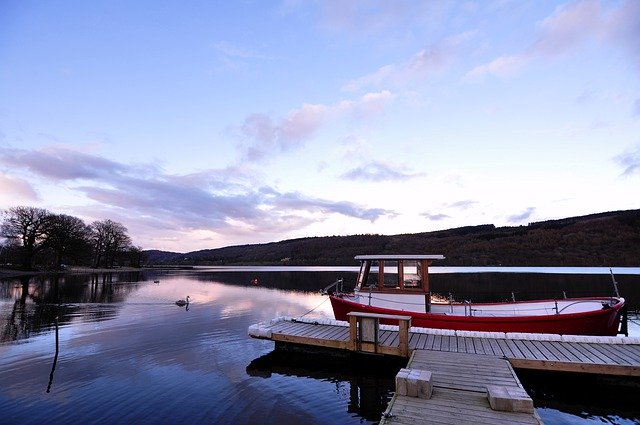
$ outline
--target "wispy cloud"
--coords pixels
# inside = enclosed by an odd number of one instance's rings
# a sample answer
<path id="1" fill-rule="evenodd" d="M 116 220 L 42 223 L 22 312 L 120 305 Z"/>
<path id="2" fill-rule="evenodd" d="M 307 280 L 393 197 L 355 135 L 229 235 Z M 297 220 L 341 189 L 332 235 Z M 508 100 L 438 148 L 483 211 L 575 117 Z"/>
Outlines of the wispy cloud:
<path id="1" fill-rule="evenodd" d="M 450 218 L 450 216 L 442 213 L 432 213 L 426 212 L 421 214 L 421 215 L 430 220 L 435 221 L 439 221 L 444 220 L 448 218 Z"/>
<path id="2" fill-rule="evenodd" d="M 478 204 L 478 201 L 474 200 L 460 200 L 462 201 L 457 201 L 452 203 L 446 204 L 442 207 L 449 209 L 467 210 L 477 204 Z"/>
<path id="3" fill-rule="evenodd" d="M 528 207 L 525 211 L 512 215 L 511 215 L 507 217 L 507 221 L 510 223 L 517 224 L 529 219 L 534 213 L 537 209 L 534 207 Z"/>
<path id="4" fill-rule="evenodd" d="M 40 198 L 37 193 L 31 185 L 30 183 L 20 178 L 12 176 L 8 174 L 0 172 L 0 198 L 3 204 L 7 204 L 11 202 L 24 201 L 36 201 Z"/>
<path id="5" fill-rule="evenodd" d="M 619 166 L 623 168 L 622 176 L 630 176 L 634 174 L 640 174 L 640 146 L 637 146 L 636 148 L 622 153 L 614 158 L 614 160 Z"/>
<path id="6" fill-rule="evenodd" d="M 369 119 L 383 113 L 386 106 L 394 97 L 392 93 L 388 91 L 368 93 L 355 100 L 342 100 L 333 105 L 313 104 L 305 104 L 300 108 L 290 111 L 286 116 L 279 118 L 273 118 L 264 114 L 252 114 L 246 117 L 242 125 L 235 129 L 241 140 L 242 160 L 255 161 L 265 161 L 272 155 L 293 150 L 300 147 L 315 135 L 323 125 L 343 118 L 360 119 Z"/>
<path id="7" fill-rule="evenodd" d="M 368 220 L 372 222 L 383 216 L 395 216 L 394 211 L 376 208 L 365 208 L 353 203 L 344 201 L 334 202 L 306 196 L 297 192 L 288 192 L 290 193 L 278 194 L 273 201 L 274 206 L 287 210 L 303 210 L 308 212 L 331 213 L 335 213 L 350 217 Z"/>
<path id="8" fill-rule="evenodd" d="M 399 64 L 388 64 L 381 67 L 373 73 L 351 80 L 343 87 L 343 91 L 357 91 L 370 86 L 404 86 L 443 72 L 451 66 L 459 52 L 459 46 L 471 38 L 475 32 L 465 32 L 442 40 L 418 52 L 406 62 Z"/>
<path id="9" fill-rule="evenodd" d="M 374 182 L 387 181 L 401 181 L 422 176 L 425 174 L 423 173 L 416 173 L 408 171 L 404 171 L 407 167 L 392 164 L 379 161 L 369 161 L 342 174 L 341 178 L 349 180 L 360 181 L 370 181 Z"/>
<path id="10" fill-rule="evenodd" d="M 640 37 L 640 4 L 634 0 L 628 0 L 618 7 L 614 6 L 607 11 L 598 0 L 583 0 L 559 6 L 553 13 L 538 24 L 538 37 L 521 52 L 509 55 L 503 55 L 483 64 L 477 66 L 467 73 L 466 77 L 471 80 L 478 79 L 487 75 L 506 76 L 516 73 L 537 58 L 552 58 L 572 52 L 590 41 L 595 40 L 606 42 L 615 47 L 622 46 L 630 53 L 637 65 L 640 65 L 640 47 L 637 41 Z M 608 7 L 611 3 L 605 3 Z"/>
<path id="11" fill-rule="evenodd" d="M 56 181 L 71 191 L 83 195 L 100 206 L 101 211 L 117 212 L 120 217 L 135 221 L 144 216 L 166 224 L 162 226 L 175 231 L 243 231 L 248 233 L 270 228 L 274 233 L 288 232 L 315 222 L 324 221 L 328 215 L 337 214 L 363 220 L 374 221 L 382 216 L 395 214 L 389 210 L 369 208 L 347 201 L 316 198 L 295 192 L 282 193 L 275 188 L 261 185 L 251 176 L 245 175 L 238 169 L 212 170 L 183 175 L 169 174 L 155 166 L 143 164 L 130 165 L 108 160 L 96 155 L 87 154 L 60 147 L 50 147 L 40 150 L 0 149 L 0 166 L 9 166 L 13 169 L 29 173 L 37 178 Z M 0 189 L 6 187 L 19 192 L 25 197 L 34 199 L 37 195 L 26 182 L 0 173 Z"/>
<path id="12" fill-rule="evenodd" d="M 124 171 L 125 167 L 118 163 L 63 147 L 57 146 L 51 146 L 40 150 L 6 149 L 0 150 L 0 160 L 5 165 L 17 168 L 24 168 L 35 174 L 51 179 L 59 180 L 90 179 L 97 178 L 104 173 L 119 172 Z"/>

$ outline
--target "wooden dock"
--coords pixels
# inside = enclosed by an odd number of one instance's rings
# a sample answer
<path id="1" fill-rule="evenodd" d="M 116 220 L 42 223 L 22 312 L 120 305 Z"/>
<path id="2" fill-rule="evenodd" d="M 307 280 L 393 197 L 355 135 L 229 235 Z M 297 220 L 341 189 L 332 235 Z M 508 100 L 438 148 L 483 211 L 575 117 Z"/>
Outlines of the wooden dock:
<path id="1" fill-rule="evenodd" d="M 396 391 L 381 420 L 381 424 L 412 424 L 425 422 L 442 424 L 465 423 L 486 423 L 540 424 L 541 420 L 533 408 L 533 402 L 520 383 L 513 369 L 527 369 L 635 377 L 640 377 L 640 338 L 630 338 L 457 331 L 419 328 L 411 329 L 409 316 L 392 316 L 351 312 L 349 323 L 326 319 L 279 318 L 271 321 L 250 326 L 248 332 L 251 337 L 275 341 L 277 345 L 290 344 L 351 352 L 398 356 L 408 358 L 407 368 L 396 374 Z M 399 326 L 380 325 L 380 320 L 398 320 Z"/>
<path id="2" fill-rule="evenodd" d="M 546 334 L 533 334 L 457 331 L 417 328 L 408 329 L 406 358 L 416 350 L 427 350 L 497 356 L 506 358 L 514 368 L 640 377 L 640 338 L 577 336 L 565 336 Z M 379 354 L 404 355 L 399 343 L 401 338 L 398 326 L 379 325 L 375 349 L 371 350 L 370 345 L 357 342 L 358 335 L 348 323 L 325 319 L 312 319 L 278 318 L 270 322 L 253 325 L 248 329 L 251 337 L 273 340 L 277 343 L 289 343 L 351 351 L 375 352 Z"/>
<path id="3" fill-rule="evenodd" d="M 458 424 L 462 423 L 485 424 L 507 423 L 512 424 L 540 424 L 541 420 L 534 411 L 532 402 L 507 360 L 496 356 L 423 350 L 415 350 L 406 368 L 413 370 L 425 370 L 430 372 L 433 387 L 431 397 L 425 399 L 407 395 L 395 394 L 382 416 L 381 425 L 425 423 L 425 419 L 434 424 Z M 517 394 L 521 407 L 520 411 L 493 410 L 489 399 L 487 387 L 506 388 L 512 393 Z"/>

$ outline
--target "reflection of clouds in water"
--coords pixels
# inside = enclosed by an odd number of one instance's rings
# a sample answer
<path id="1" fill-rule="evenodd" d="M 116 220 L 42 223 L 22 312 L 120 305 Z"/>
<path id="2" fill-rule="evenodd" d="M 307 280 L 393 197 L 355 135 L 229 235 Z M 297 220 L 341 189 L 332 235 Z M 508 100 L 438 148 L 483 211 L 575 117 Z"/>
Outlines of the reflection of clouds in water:
<path id="1" fill-rule="evenodd" d="M 334 317 L 328 298 L 317 293 L 294 292 L 271 288 L 251 286 L 230 285 L 214 281 L 201 281 L 192 279 L 187 276 L 163 277 L 158 284 L 147 284 L 129 297 L 128 301 L 133 303 L 140 302 L 160 302 L 165 301 L 172 303 L 179 298 L 183 298 L 188 294 L 191 298 L 192 307 L 204 304 L 218 304 L 222 307 L 220 311 L 220 317 L 224 318 L 240 315 L 245 312 L 254 310 L 265 321 L 281 315 L 295 316 L 304 314 L 315 308 L 310 317 Z"/>
<path id="2" fill-rule="evenodd" d="M 71 414 L 78 418 L 90 418 L 98 412 L 103 417 L 113 417 L 115 421 L 124 421 L 127 410 L 137 419 L 150 414 L 155 415 L 172 408 L 187 412 L 193 418 L 202 418 L 204 422 L 224 421 L 222 414 L 242 420 L 269 409 L 271 404 L 261 398 L 265 391 L 273 392 L 272 382 L 262 382 L 256 388 L 255 381 L 245 373 L 247 364 L 273 349 L 273 342 L 252 339 L 247 336 L 247 326 L 282 315 L 298 316 L 316 308 L 308 317 L 332 317 L 330 303 L 317 292 L 296 292 L 259 286 L 232 284 L 203 280 L 186 274 L 182 276 L 161 276 L 159 284 L 148 281 L 130 285 L 126 283 L 103 286 L 108 291 L 116 291 L 123 296 L 114 303 L 87 303 L 81 290 L 74 300 L 68 299 L 79 309 L 65 314 L 66 324 L 60 326 L 60 360 L 50 393 L 43 398 L 55 349 L 54 334 L 45 323 L 41 323 L 43 334 L 29 336 L 29 344 L 0 344 L 0 410 L 16 417 L 28 401 L 34 420 L 46 418 L 55 422 Z M 285 402 L 273 413 L 281 416 L 283 409 L 305 415 L 307 410 Z M 189 311 L 175 306 L 174 301 L 189 294 L 193 301 Z M 125 410 L 121 406 L 137 406 Z"/>

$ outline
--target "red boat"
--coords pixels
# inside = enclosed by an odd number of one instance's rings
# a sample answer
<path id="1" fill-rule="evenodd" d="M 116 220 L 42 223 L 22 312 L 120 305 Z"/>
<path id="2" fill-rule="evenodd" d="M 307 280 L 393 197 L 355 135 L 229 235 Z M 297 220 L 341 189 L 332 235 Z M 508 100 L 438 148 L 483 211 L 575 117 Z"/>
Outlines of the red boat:
<path id="1" fill-rule="evenodd" d="M 346 320 L 349 312 L 363 312 L 411 316 L 411 326 L 442 329 L 494 332 L 511 332 L 614 336 L 618 334 L 621 317 L 625 304 L 624 297 L 597 297 L 493 303 L 432 302 L 430 290 L 428 269 L 433 260 L 445 259 L 443 255 L 363 255 L 354 258 L 362 262 L 354 293 L 328 292 L 336 320 Z"/>

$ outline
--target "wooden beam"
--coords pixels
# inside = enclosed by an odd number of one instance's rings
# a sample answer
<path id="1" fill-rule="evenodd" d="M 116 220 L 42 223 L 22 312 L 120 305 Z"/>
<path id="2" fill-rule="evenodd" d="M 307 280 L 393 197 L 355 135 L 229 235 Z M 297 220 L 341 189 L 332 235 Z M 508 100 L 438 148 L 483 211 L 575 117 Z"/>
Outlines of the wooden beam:
<path id="1" fill-rule="evenodd" d="M 508 358 L 511 365 L 517 369 L 545 370 L 549 371 L 581 373 L 621 376 L 627 376 L 640 377 L 640 366 L 628 365 L 596 364 L 546 360 L 521 359 L 517 358 Z"/>

